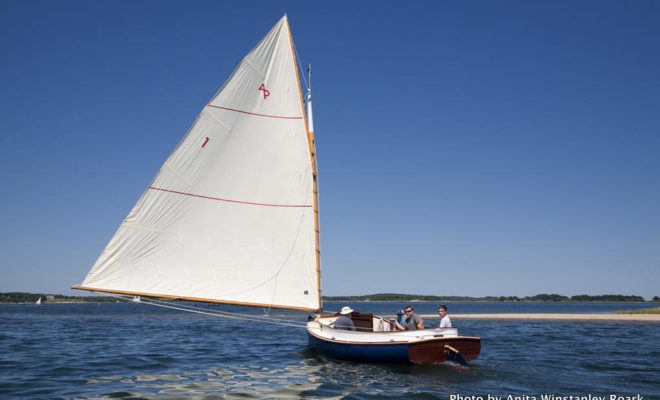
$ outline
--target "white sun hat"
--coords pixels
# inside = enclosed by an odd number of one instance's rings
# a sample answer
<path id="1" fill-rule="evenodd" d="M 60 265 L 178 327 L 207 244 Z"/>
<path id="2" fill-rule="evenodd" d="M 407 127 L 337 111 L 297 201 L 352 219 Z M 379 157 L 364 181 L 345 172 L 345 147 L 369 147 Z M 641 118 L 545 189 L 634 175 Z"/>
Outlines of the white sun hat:
<path id="1" fill-rule="evenodd" d="M 340 314 L 344 315 L 352 313 L 354 310 L 347 306 L 346 306 L 341 309 Z"/>

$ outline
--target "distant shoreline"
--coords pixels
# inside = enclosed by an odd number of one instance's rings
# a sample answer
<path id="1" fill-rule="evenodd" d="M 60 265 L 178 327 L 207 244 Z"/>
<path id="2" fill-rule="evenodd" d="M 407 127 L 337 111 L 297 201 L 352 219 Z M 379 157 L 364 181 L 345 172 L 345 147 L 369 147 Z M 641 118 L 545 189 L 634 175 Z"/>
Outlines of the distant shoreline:
<path id="1" fill-rule="evenodd" d="M 366 300 L 328 300 L 324 299 L 324 302 L 341 303 L 395 303 L 399 304 L 408 303 L 416 304 L 421 303 L 445 303 L 449 304 L 456 303 L 520 303 L 529 304 L 540 303 L 547 304 L 551 303 L 570 304 L 651 304 L 657 303 L 657 301 L 566 301 L 559 302 L 555 301 L 542 301 L 538 300 L 514 301 L 477 300 L 417 300 L 413 301 L 409 300 L 380 300 L 376 301 Z M 112 298 L 108 299 L 104 297 L 100 297 L 97 299 L 68 301 L 48 300 L 42 300 L 42 304 L 71 304 L 104 303 L 114 303 L 118 302 L 117 298 Z M 0 301 L 0 305 L 4 304 L 27 305 L 35 304 L 35 301 L 20 302 L 4 301 Z"/>
<path id="2" fill-rule="evenodd" d="M 358 302 L 362 303 L 377 302 L 400 303 L 413 303 L 430 302 L 439 303 L 470 302 L 533 303 L 629 303 L 633 304 L 660 303 L 660 296 L 655 296 L 650 300 L 645 300 L 643 296 L 614 294 L 594 295 L 585 295 L 565 296 L 557 294 L 540 294 L 522 297 L 514 296 L 486 296 L 482 297 L 460 296 L 449 296 L 417 295 L 393 293 L 378 293 L 369 295 L 349 296 L 323 296 L 322 301 L 327 302 Z M 0 293 L 0 304 L 26 304 L 35 303 L 39 298 L 44 303 L 54 304 L 59 303 L 82 303 L 117 302 L 117 297 L 99 295 L 95 296 L 74 296 L 51 294 L 16 292 Z"/>
<path id="3" fill-rule="evenodd" d="M 625 321 L 648 322 L 660 322 L 660 314 L 630 314 L 616 313 L 594 314 L 544 313 L 530 313 L 510 314 L 495 313 L 493 314 L 450 314 L 451 319 L 476 319 L 483 320 L 487 319 L 498 320 L 565 320 L 604 321 Z M 438 318 L 438 315 L 424 314 L 420 317 L 428 319 Z"/>
<path id="4" fill-rule="evenodd" d="M 622 303 L 631 304 L 652 304 L 657 302 L 651 301 L 583 301 L 576 301 L 572 300 L 562 301 L 523 300 L 517 301 L 481 300 L 344 300 L 324 299 L 324 302 L 328 302 L 339 303 L 343 302 L 360 303 L 414 303 L 412 304 L 421 303 L 454 303 L 523 303 L 527 304 L 532 303 L 558 303 L 562 304 L 566 303 L 577 304 L 596 304 L 594 303 L 603 304 L 609 304 L 607 303 L 618 304 Z"/>
<path id="5" fill-rule="evenodd" d="M 483 296 L 479 297 L 465 296 L 441 296 L 386 293 L 355 296 L 324 296 L 323 301 L 335 301 L 354 302 L 358 301 L 371 302 L 478 302 L 587 302 L 617 302 L 644 303 L 648 302 L 644 297 L 635 295 L 608 294 L 598 295 L 581 295 L 567 296 L 556 294 L 539 294 L 532 296 L 526 296 L 522 297 L 514 296 Z M 650 302 L 660 302 L 660 296 L 654 296 Z"/>
<path id="6" fill-rule="evenodd" d="M 84 304 L 105 303 L 115 303 L 115 301 L 109 302 L 111 301 L 42 301 L 41 305 L 66 304 Z M 0 305 L 40 305 L 33 302 L 0 302 Z"/>
<path id="7" fill-rule="evenodd" d="M 463 301 L 457 300 L 427 301 L 400 301 L 396 300 L 378 301 L 354 300 L 355 301 L 335 300 L 324 300 L 324 302 L 339 303 L 358 303 L 363 304 L 376 303 L 394 303 L 398 304 L 407 303 L 417 304 L 422 303 L 445 303 L 450 304 L 455 303 L 501 303 L 498 301 L 482 300 Z M 649 301 L 639 302 L 603 301 L 567 301 L 563 302 L 541 301 L 503 301 L 502 303 L 547 304 L 551 303 L 588 304 L 652 304 L 655 302 Z M 42 304 L 82 304 L 105 303 L 113 303 L 122 302 L 113 297 L 111 300 L 88 300 L 66 301 L 42 301 Z M 0 305 L 6 304 L 23 305 L 35 305 L 35 302 L 0 302 Z"/>

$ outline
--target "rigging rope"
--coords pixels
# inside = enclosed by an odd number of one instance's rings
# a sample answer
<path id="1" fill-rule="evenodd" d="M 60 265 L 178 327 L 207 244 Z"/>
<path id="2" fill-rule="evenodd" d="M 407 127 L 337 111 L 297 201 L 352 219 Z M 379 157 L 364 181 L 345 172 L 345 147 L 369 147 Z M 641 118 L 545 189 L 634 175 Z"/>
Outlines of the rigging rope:
<path id="1" fill-rule="evenodd" d="M 303 80 L 305 84 L 307 90 L 309 90 L 310 89 L 304 73 L 305 71 L 302 67 L 295 43 L 292 40 L 294 51 L 296 54 L 296 59 L 300 70 L 300 74 L 299 75 L 303 77 Z"/>
<path id="2" fill-rule="evenodd" d="M 140 302 L 149 305 L 176 310 L 217 317 L 241 320 L 257 320 L 261 322 L 277 325 L 301 328 L 305 328 L 307 324 L 294 323 L 280 319 L 273 319 L 269 317 L 265 317 L 235 313 L 213 310 L 204 310 L 198 307 L 186 305 L 173 305 L 167 302 L 151 299 L 140 298 Z M 133 300 L 123 296 L 107 293 L 103 294 L 129 302 Z"/>
<path id="3" fill-rule="evenodd" d="M 274 318 L 267 316 L 249 315 L 231 312 L 227 311 L 213 310 L 212 311 L 191 305 L 185 304 L 180 304 L 176 306 L 183 309 L 198 310 L 205 312 L 212 312 L 220 316 L 230 316 L 238 318 L 251 319 L 262 320 L 268 322 L 276 321 L 284 323 L 290 323 L 288 319 L 280 319 Z M 169 306 L 172 302 L 158 300 L 149 298 L 147 301 L 148 302 L 156 304 L 165 304 Z"/>
<path id="4" fill-rule="evenodd" d="M 300 328 L 306 328 L 306 323 L 293 323 L 288 320 L 280 319 L 275 319 L 270 317 L 264 316 L 249 315 L 224 311 L 212 310 L 205 310 L 194 306 L 183 304 L 177 305 L 173 305 L 169 302 L 149 298 L 147 299 L 140 297 L 140 303 L 164 308 L 210 316 L 240 320 L 251 321 L 256 320 L 260 322 L 276 325 Z M 397 331 L 396 337 L 401 338 L 419 338 L 420 334 L 413 331 Z M 109 296 L 130 302 L 134 299 L 110 293 L 101 293 L 105 296 Z"/>

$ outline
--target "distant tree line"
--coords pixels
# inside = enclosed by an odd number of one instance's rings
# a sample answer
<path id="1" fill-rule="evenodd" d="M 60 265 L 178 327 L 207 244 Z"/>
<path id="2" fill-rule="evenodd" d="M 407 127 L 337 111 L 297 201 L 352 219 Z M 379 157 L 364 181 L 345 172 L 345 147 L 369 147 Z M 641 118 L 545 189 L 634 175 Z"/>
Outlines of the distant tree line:
<path id="1" fill-rule="evenodd" d="M 640 296 L 624 295 L 578 295 L 569 297 L 556 294 L 540 294 L 533 296 L 520 297 L 516 296 L 491 296 L 481 297 L 459 296 L 413 295 L 407 294 L 381 293 L 377 294 L 354 296 L 323 296 L 324 301 L 396 301 L 400 302 L 423 301 L 432 301 L 436 302 L 447 301 L 479 301 L 502 302 L 625 302 L 645 302 L 644 298 Z M 40 297 L 44 303 L 89 302 L 115 302 L 116 298 L 112 297 L 92 296 L 72 296 L 18 292 L 0 293 L 0 303 L 35 303 Z M 660 302 L 660 296 L 654 296 L 651 302 Z"/>
<path id="2" fill-rule="evenodd" d="M 0 293 L 0 303 L 35 303 L 40 298 L 42 299 L 42 303 L 55 303 L 78 302 L 114 302 L 117 300 L 112 297 L 90 296 L 71 296 L 47 294 L 18 292 L 11 292 L 7 293 Z"/>
<path id="3" fill-rule="evenodd" d="M 415 301 L 489 301 L 493 302 L 497 301 L 502 302 L 645 302 L 643 296 L 625 295 L 587 295 L 565 296 L 557 294 L 539 294 L 532 296 L 519 297 L 517 296 L 488 296 L 484 297 L 452 296 L 418 295 L 385 293 L 377 294 L 354 296 L 323 296 L 324 301 L 398 301 L 402 302 Z M 659 297 L 655 296 L 652 301 L 660 301 Z"/>
<path id="4" fill-rule="evenodd" d="M 572 296 L 570 301 L 582 301 L 589 302 L 587 301 L 614 302 L 645 302 L 644 298 L 640 296 L 636 296 L 628 295 L 630 296 L 622 295 L 600 295 L 596 296 L 582 295 Z"/>

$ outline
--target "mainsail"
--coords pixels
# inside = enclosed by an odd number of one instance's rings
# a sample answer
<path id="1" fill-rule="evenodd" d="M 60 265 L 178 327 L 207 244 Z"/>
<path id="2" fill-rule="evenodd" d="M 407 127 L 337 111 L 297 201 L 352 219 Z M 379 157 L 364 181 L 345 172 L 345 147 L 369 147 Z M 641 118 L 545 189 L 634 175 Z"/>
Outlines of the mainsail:
<path id="1" fill-rule="evenodd" d="M 318 245 L 318 224 L 313 133 L 307 131 L 296 60 L 287 18 L 285 15 L 243 60 L 223 86 L 206 106 L 125 219 L 82 283 L 76 289 L 144 296 L 314 311 L 321 309 Z"/>

